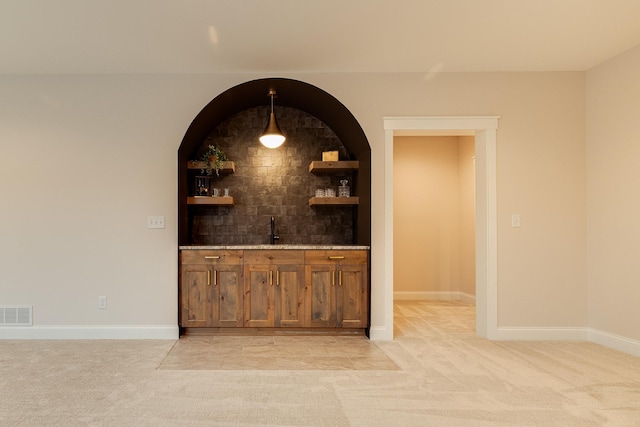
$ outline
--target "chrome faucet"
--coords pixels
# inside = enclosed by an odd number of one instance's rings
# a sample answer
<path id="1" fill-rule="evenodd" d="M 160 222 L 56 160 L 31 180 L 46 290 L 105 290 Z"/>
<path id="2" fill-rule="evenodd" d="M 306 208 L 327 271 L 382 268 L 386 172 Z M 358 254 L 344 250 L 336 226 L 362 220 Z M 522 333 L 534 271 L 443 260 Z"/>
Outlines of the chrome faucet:
<path id="1" fill-rule="evenodd" d="M 275 218 L 273 217 L 271 217 L 271 225 L 270 244 L 273 245 L 274 245 L 276 240 L 279 240 L 280 236 L 276 235 L 275 226 Z"/>

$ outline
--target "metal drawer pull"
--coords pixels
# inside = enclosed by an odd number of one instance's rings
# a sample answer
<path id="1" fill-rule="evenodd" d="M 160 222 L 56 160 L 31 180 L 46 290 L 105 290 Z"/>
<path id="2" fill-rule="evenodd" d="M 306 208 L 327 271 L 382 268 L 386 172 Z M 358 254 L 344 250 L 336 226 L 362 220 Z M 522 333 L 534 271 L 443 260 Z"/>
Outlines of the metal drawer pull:
<path id="1" fill-rule="evenodd" d="M 332 273 L 332 286 L 335 286 L 335 270 L 332 270 L 331 275 Z"/>
<path id="2" fill-rule="evenodd" d="M 206 256 L 203 258 L 208 259 L 218 259 L 221 257 L 219 256 Z"/>
<path id="3" fill-rule="evenodd" d="M 280 279 L 279 279 L 280 277 L 279 270 L 276 270 L 276 286 L 280 286 Z"/>
<path id="4" fill-rule="evenodd" d="M 345 259 L 345 256 L 329 256 L 328 259 L 331 260 L 338 260 Z"/>
<path id="5" fill-rule="evenodd" d="M 210 286 L 211 284 L 211 271 L 209 270 L 207 270 L 207 285 Z"/>
<path id="6" fill-rule="evenodd" d="M 269 272 L 269 282 L 270 286 L 273 286 L 273 272 L 271 269 Z"/>
<path id="7" fill-rule="evenodd" d="M 339 285 L 341 288 L 342 284 L 342 272 L 340 269 L 339 274 Z"/>
<path id="8" fill-rule="evenodd" d="M 216 286 L 217 286 L 217 272 L 215 269 L 213 272 L 213 285 Z"/>

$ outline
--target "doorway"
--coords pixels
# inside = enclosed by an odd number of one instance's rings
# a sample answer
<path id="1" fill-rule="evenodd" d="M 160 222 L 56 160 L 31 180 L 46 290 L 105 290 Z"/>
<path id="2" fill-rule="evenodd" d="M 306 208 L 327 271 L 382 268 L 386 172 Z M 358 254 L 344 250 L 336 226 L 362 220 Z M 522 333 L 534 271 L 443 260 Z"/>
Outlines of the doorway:
<path id="1" fill-rule="evenodd" d="M 462 301 L 475 304 L 475 166 L 474 135 L 417 135 L 404 132 L 394 138 L 394 302 L 410 300 L 439 300 Z"/>
<path id="2" fill-rule="evenodd" d="M 393 340 L 393 303 L 394 277 L 393 222 L 394 218 L 393 199 L 393 161 L 394 135 L 406 131 L 420 131 L 435 134 L 445 132 L 450 134 L 470 132 L 475 136 L 475 180 L 476 210 L 475 215 L 476 235 L 476 332 L 478 336 L 493 339 L 497 338 L 497 246 L 496 173 L 496 137 L 499 116 L 467 117 L 384 117 L 385 140 L 384 235 L 384 275 L 376 280 L 372 277 L 372 306 L 384 308 L 381 312 L 372 313 L 371 340 Z"/>

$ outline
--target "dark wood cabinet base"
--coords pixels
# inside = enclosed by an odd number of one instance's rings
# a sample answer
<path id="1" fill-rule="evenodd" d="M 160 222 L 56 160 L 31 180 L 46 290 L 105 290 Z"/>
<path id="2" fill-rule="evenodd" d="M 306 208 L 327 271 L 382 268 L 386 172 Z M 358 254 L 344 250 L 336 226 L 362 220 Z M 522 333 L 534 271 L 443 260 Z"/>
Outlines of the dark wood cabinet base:
<path id="1" fill-rule="evenodd" d="M 360 329 L 314 328 L 276 328 L 272 327 L 266 328 L 254 328 L 248 327 L 230 328 L 226 327 L 220 328 L 203 328 L 198 327 L 194 328 L 182 328 L 181 335 L 188 336 L 212 336 L 216 335 L 225 336 L 261 335 L 266 336 L 366 336 L 366 329 Z"/>
<path id="2" fill-rule="evenodd" d="M 366 334 L 369 323 L 369 257 L 367 250 L 292 250 L 286 249 L 266 250 L 180 250 L 179 306 L 180 326 L 183 333 L 199 334 L 308 335 L 341 335 Z"/>

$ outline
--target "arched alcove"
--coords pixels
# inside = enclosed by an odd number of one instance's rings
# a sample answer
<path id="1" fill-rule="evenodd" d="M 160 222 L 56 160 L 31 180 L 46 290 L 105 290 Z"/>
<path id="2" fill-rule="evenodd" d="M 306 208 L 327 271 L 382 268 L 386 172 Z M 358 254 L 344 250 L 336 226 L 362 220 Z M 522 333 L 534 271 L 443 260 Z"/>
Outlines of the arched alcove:
<path id="1" fill-rule="evenodd" d="M 371 149 L 362 128 L 348 109 L 332 95 L 310 84 L 296 80 L 281 78 L 268 78 L 246 82 L 229 89 L 219 95 L 203 108 L 190 125 L 183 139 L 178 152 L 178 237 L 179 245 L 189 245 L 188 207 L 186 201 L 189 190 L 187 174 L 187 161 L 193 158 L 212 132 L 223 122 L 233 116 L 246 110 L 269 105 L 270 100 L 267 95 L 273 88 L 277 93 L 276 102 L 278 106 L 297 109 L 317 118 L 335 133 L 350 157 L 359 161 L 358 178 L 354 189 L 360 200 L 355 220 L 355 243 L 359 245 L 370 245 L 371 239 Z"/>

